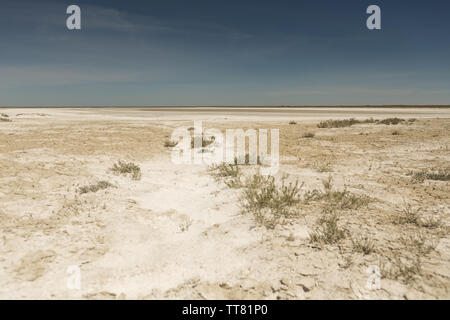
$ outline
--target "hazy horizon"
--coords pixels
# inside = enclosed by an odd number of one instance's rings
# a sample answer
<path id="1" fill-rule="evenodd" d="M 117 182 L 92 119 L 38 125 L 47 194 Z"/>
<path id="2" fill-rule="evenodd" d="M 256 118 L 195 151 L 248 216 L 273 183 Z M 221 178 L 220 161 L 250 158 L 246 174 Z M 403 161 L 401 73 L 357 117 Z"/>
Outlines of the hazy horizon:
<path id="1" fill-rule="evenodd" d="M 40 108 L 68 108 L 66 109 L 75 108 L 156 108 L 154 109 L 161 108 L 269 108 L 339 108 L 450 108 L 450 104 L 441 104 L 435 105 L 431 104 L 415 105 L 404 104 L 404 105 L 398 104 L 400 105 L 265 105 L 267 106 L 259 105 L 146 105 L 148 106 L 142 105 L 125 105 L 119 106 L 97 105 L 75 106 L 0 106 L 1 109 Z"/>

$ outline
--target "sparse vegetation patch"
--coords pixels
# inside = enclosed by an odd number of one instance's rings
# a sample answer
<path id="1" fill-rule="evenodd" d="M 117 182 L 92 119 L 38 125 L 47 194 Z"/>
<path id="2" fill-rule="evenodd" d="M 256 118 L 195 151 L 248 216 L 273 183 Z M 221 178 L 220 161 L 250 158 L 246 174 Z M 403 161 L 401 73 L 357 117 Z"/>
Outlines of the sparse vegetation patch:
<path id="1" fill-rule="evenodd" d="M 316 227 L 310 235 L 310 240 L 312 243 L 316 243 L 320 245 L 327 244 L 334 244 L 338 242 L 346 237 L 347 231 L 341 228 L 338 224 L 339 217 L 337 213 L 333 213 L 331 214 L 327 214 L 323 216 L 318 219 Z"/>
<path id="2" fill-rule="evenodd" d="M 400 209 L 397 210 L 398 214 L 395 220 L 396 224 L 412 224 L 419 225 L 421 208 L 415 208 L 411 205 L 405 203 L 404 207 Z"/>
<path id="3" fill-rule="evenodd" d="M 316 133 L 311 132 L 307 132 L 303 134 L 302 137 L 303 138 L 314 138 L 315 134 Z"/>
<path id="4" fill-rule="evenodd" d="M 370 202 L 370 198 L 366 196 L 354 194 L 346 190 L 340 191 L 334 190 L 333 181 L 331 176 L 327 177 L 329 178 L 322 181 L 324 192 L 316 189 L 306 192 L 303 199 L 307 202 L 312 201 L 325 201 L 325 206 L 326 211 L 332 211 L 335 209 L 342 210 L 346 210 L 357 209 L 368 204 Z"/>
<path id="5" fill-rule="evenodd" d="M 164 147 L 171 148 L 175 147 L 178 143 L 178 142 L 170 140 L 166 140 L 164 143 Z"/>
<path id="6" fill-rule="evenodd" d="M 411 171 L 407 174 L 412 177 L 412 182 L 415 183 L 422 183 L 426 180 L 445 181 L 450 181 L 450 167 L 446 168 L 424 169 L 419 171 L 413 172 Z"/>
<path id="7" fill-rule="evenodd" d="M 394 117 L 396 118 L 388 118 L 381 120 L 377 121 L 378 124 L 392 125 L 396 125 L 405 121 L 406 120 L 398 118 Z"/>
<path id="8" fill-rule="evenodd" d="M 131 162 L 119 161 L 118 162 L 114 164 L 112 168 L 110 169 L 113 173 L 125 175 L 130 174 L 133 180 L 139 180 L 141 177 L 141 168 L 137 165 Z"/>
<path id="9" fill-rule="evenodd" d="M 376 120 L 372 118 L 367 119 L 363 120 L 359 120 L 352 118 L 348 119 L 338 120 L 328 120 L 322 121 L 316 126 L 319 128 L 335 128 L 350 127 L 356 124 L 373 123 L 389 125 L 395 125 L 401 123 L 405 121 L 404 119 L 396 118 L 388 118 L 381 120 Z"/>
<path id="10" fill-rule="evenodd" d="M 242 183 L 240 177 L 240 171 L 239 166 L 225 163 L 222 163 L 218 165 L 213 165 L 209 167 L 209 171 L 211 175 L 217 179 L 224 179 L 224 183 L 231 188 L 238 188 L 242 187 Z"/>
<path id="11" fill-rule="evenodd" d="M 3 122 L 12 122 L 12 121 L 7 114 L 2 113 L 0 117 L 0 121 Z"/>
<path id="12" fill-rule="evenodd" d="M 355 124 L 360 123 L 360 121 L 353 118 L 349 119 L 339 120 L 328 120 L 322 121 L 316 126 L 319 128 L 336 128 L 349 127 Z"/>
<path id="13" fill-rule="evenodd" d="M 442 221 L 440 217 L 431 216 L 423 217 L 422 212 L 422 208 L 420 207 L 415 208 L 409 204 L 405 204 L 403 208 L 397 210 L 397 215 L 394 219 L 394 223 L 399 224 L 412 224 L 418 227 L 421 227 L 429 229 L 434 229 L 438 228 L 442 225 Z"/>
<path id="14" fill-rule="evenodd" d="M 406 238 L 401 238 L 400 241 L 404 246 L 404 250 L 402 250 L 402 254 L 395 254 L 393 260 L 386 263 L 384 262 L 380 263 L 381 267 L 381 275 L 386 278 L 400 281 L 407 284 L 416 280 L 423 275 L 422 259 L 435 249 L 438 242 L 421 231 Z"/>
<path id="15" fill-rule="evenodd" d="M 113 187 L 113 184 L 109 183 L 108 181 L 104 181 L 102 180 L 95 184 L 93 184 L 81 187 L 78 189 L 78 193 L 83 194 L 91 192 L 97 192 L 97 191 L 106 189 L 110 187 Z"/>
<path id="16" fill-rule="evenodd" d="M 362 253 L 365 255 L 367 255 L 373 252 L 375 247 L 374 242 L 371 238 L 367 237 L 360 237 L 358 238 L 352 238 L 352 242 L 354 250 L 357 252 Z"/>
<path id="17" fill-rule="evenodd" d="M 300 201 L 300 191 L 303 185 L 297 181 L 294 183 L 286 183 L 285 178 L 281 180 L 281 185 L 277 185 L 273 176 L 266 177 L 256 174 L 248 178 L 245 182 L 241 198 L 241 203 L 244 213 L 249 213 L 253 214 L 257 222 L 268 228 L 273 228 L 278 224 L 280 219 L 292 217 L 294 213 L 291 209 L 293 205 Z"/>

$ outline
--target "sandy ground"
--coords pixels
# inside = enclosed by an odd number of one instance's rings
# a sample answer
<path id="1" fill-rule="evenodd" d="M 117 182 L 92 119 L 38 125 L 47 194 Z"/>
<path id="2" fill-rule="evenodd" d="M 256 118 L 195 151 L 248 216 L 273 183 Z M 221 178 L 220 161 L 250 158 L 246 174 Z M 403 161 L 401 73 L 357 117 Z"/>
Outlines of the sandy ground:
<path id="1" fill-rule="evenodd" d="M 0 298 L 5 299 L 377 299 L 450 299 L 450 187 L 449 182 L 430 179 L 415 181 L 412 174 L 421 170 L 448 170 L 450 163 L 450 109 L 376 109 L 288 110 L 178 111 L 127 109 L 0 109 L 12 122 L 0 122 Z M 304 182 L 301 201 L 294 206 L 295 215 L 282 220 L 272 229 L 258 222 L 252 214 L 243 212 L 241 204 L 242 189 L 228 187 L 223 180 L 214 178 L 206 165 L 176 165 L 170 160 L 171 148 L 163 146 L 174 129 L 204 119 L 204 127 L 226 128 L 279 128 L 281 167 L 275 178 Z M 347 231 L 345 237 L 334 243 L 316 243 L 310 239 L 329 203 L 325 200 L 306 201 L 306 193 L 324 189 L 323 181 L 333 177 L 333 188 L 369 200 L 357 208 L 339 208 L 339 226 Z M 316 128 L 320 119 L 371 118 L 383 119 L 394 116 L 417 119 L 394 125 L 367 123 L 343 128 Z M 113 173 L 109 170 L 117 160 L 131 161 L 141 167 L 142 176 L 140 180 Z M 369 266 L 376 266 L 382 275 L 379 289 L 367 288 Z M 80 267 L 81 287 L 77 289 L 67 287 L 70 266 Z M 96 183 L 101 180 L 109 181 L 114 187 L 81 194 L 80 187 Z M 420 213 L 419 220 L 399 223 L 400 216 L 407 210 Z M 366 253 L 358 250 L 357 239 L 369 238 L 374 248 Z M 242 166 L 242 176 L 250 176 L 258 166 Z M 302 137 L 307 131 L 316 134 L 311 138 Z"/>

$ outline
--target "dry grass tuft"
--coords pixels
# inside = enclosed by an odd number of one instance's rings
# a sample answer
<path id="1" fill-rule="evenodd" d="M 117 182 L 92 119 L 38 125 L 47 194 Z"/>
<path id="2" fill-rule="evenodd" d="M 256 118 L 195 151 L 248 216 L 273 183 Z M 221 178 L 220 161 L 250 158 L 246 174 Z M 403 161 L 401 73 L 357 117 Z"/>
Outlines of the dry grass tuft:
<path id="1" fill-rule="evenodd" d="M 333 213 L 331 214 L 327 214 L 318 219 L 316 226 L 312 233 L 310 235 L 310 241 L 317 244 L 321 245 L 328 244 L 334 244 L 345 238 L 348 232 L 340 227 L 338 223 L 339 218 L 337 213 Z"/>
<path id="2" fill-rule="evenodd" d="M 328 178 L 322 181 L 324 192 L 316 189 L 305 193 L 304 198 L 305 202 L 316 201 L 325 201 L 324 211 L 343 210 L 354 210 L 366 205 L 370 202 L 370 198 L 366 196 L 362 195 L 357 195 L 350 192 L 346 190 L 340 191 L 333 190 L 334 188 L 332 176 L 329 176 Z"/>
<path id="3" fill-rule="evenodd" d="M 405 203 L 403 208 L 401 208 L 397 210 L 398 214 L 394 221 L 397 224 L 413 224 L 419 226 L 420 224 L 421 213 L 422 208 L 418 207 L 419 208 L 412 208 L 414 207 L 410 204 Z"/>
<path id="4" fill-rule="evenodd" d="M 164 147 L 171 148 L 175 147 L 178 143 L 178 142 L 170 140 L 166 140 L 164 143 Z"/>
<path id="5" fill-rule="evenodd" d="M 328 120 L 322 121 L 316 126 L 319 128 L 336 128 L 349 127 L 355 124 L 360 123 L 360 121 L 353 118 L 349 119 L 339 120 Z"/>
<path id="6" fill-rule="evenodd" d="M 352 242 L 354 251 L 367 255 L 373 252 L 375 247 L 374 242 L 371 238 L 367 237 L 361 237 L 357 238 L 352 238 Z"/>
<path id="7" fill-rule="evenodd" d="M 224 183 L 231 188 L 238 188 L 242 187 L 242 184 L 240 176 L 241 174 L 240 170 L 238 166 L 225 163 L 222 163 L 218 165 L 211 165 L 208 170 L 211 175 L 216 178 L 216 180 L 220 179 L 224 179 Z"/>
<path id="8" fill-rule="evenodd" d="M 436 229 L 441 227 L 443 223 L 441 218 L 432 216 L 423 217 L 421 213 L 422 209 L 421 207 L 414 208 L 412 205 L 405 203 L 403 207 L 397 210 L 398 214 L 394 219 L 394 223 L 402 225 L 405 224 L 411 224 L 416 226 L 429 229 Z"/>
<path id="9" fill-rule="evenodd" d="M 315 137 L 315 133 L 311 132 L 307 132 L 303 134 L 302 137 L 303 138 L 313 138 Z"/>
<path id="10" fill-rule="evenodd" d="M 423 271 L 422 262 L 423 258 L 433 251 L 437 247 L 438 241 L 425 235 L 423 232 L 418 232 L 406 238 L 401 238 L 400 241 L 404 246 L 402 253 L 393 255 L 393 260 L 387 263 L 381 262 L 381 275 L 385 278 L 401 281 L 406 284 L 413 282 L 423 276 Z"/>
<path id="11" fill-rule="evenodd" d="M 115 186 L 107 181 L 102 181 L 104 180 L 100 181 L 96 184 L 89 185 L 81 187 L 78 189 L 78 193 L 83 194 L 91 192 L 97 192 L 97 191 L 106 189 L 110 187 L 111 187 Z"/>
<path id="12" fill-rule="evenodd" d="M 240 199 L 242 208 L 244 213 L 249 213 L 253 214 L 257 222 L 267 228 L 273 229 L 279 222 L 281 218 L 288 218 L 294 215 L 291 209 L 294 205 L 300 201 L 300 191 L 303 185 L 297 181 L 294 183 L 286 183 L 285 178 L 282 178 L 281 185 L 277 185 L 273 176 L 265 177 L 256 173 L 246 180 L 242 194 Z"/>
<path id="13" fill-rule="evenodd" d="M 381 120 L 377 121 L 378 124 L 392 125 L 396 125 L 405 121 L 406 120 L 398 118 L 394 117 L 396 118 L 388 118 Z"/>
<path id="14" fill-rule="evenodd" d="M 401 123 L 405 121 L 404 119 L 396 118 L 388 118 L 381 120 L 376 120 L 372 118 L 367 119 L 363 120 L 359 120 L 352 118 L 348 119 L 338 120 L 330 120 L 322 121 L 318 124 L 318 128 L 335 128 L 350 127 L 356 124 L 373 123 L 389 125 L 395 125 Z"/>
<path id="15" fill-rule="evenodd" d="M 118 174 L 124 174 L 122 175 L 131 174 L 132 180 L 139 180 L 141 177 L 141 170 L 139 166 L 131 162 L 128 163 L 124 161 L 118 161 L 118 162 L 114 164 L 112 168 L 110 169 L 113 173 Z"/>

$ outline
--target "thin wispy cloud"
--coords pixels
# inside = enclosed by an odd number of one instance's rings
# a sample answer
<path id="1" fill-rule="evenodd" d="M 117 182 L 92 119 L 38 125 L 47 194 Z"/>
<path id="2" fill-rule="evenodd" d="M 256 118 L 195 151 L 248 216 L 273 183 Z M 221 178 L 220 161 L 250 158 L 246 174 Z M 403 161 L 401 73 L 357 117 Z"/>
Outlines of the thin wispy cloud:
<path id="1" fill-rule="evenodd" d="M 87 85 L 92 84 L 125 83 L 137 81 L 138 73 L 123 71 L 124 72 L 89 69 L 76 69 L 72 67 L 54 67 L 50 66 L 42 67 L 35 66 L 23 67 L 19 66 L 11 67 L 0 66 L 0 87 L 4 88 L 22 86 L 53 86 L 55 87 L 69 85 L 77 85 L 82 84 Z"/>
<path id="2" fill-rule="evenodd" d="M 327 87 L 329 88 L 317 89 L 304 89 L 281 91 L 273 91 L 266 93 L 270 96 L 276 97 L 289 96 L 312 95 L 325 95 L 348 94 L 359 94 L 382 95 L 405 95 L 413 93 L 418 91 L 412 88 L 396 89 L 374 89 L 366 88 L 344 87 Z"/>

